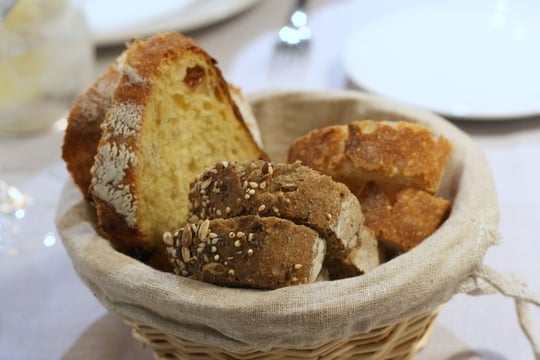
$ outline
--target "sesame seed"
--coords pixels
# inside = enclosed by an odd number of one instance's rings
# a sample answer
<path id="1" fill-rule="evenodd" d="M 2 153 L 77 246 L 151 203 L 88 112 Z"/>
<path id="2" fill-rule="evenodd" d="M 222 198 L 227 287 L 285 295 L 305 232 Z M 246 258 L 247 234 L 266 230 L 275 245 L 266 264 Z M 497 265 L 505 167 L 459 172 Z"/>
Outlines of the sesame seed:
<path id="1" fill-rule="evenodd" d="M 228 205 L 225 209 L 225 213 L 228 214 L 231 212 L 231 209 Z"/>
<path id="2" fill-rule="evenodd" d="M 258 188 L 259 184 L 256 182 L 249 182 L 249 186 L 254 189 Z"/>
<path id="3" fill-rule="evenodd" d="M 190 250 L 186 247 L 182 247 L 181 250 L 182 258 L 184 262 L 189 262 L 189 261 L 191 257 Z"/>
<path id="4" fill-rule="evenodd" d="M 202 182 L 201 183 L 200 188 L 201 186 L 201 191 L 206 189 L 210 186 L 212 182 L 212 178 L 209 178 L 207 179 Z"/>
<path id="5" fill-rule="evenodd" d="M 230 231 L 228 235 L 230 239 L 235 238 L 236 235 L 232 230 L 231 233 Z"/>
<path id="6" fill-rule="evenodd" d="M 219 238 L 215 237 L 216 238 L 212 238 L 211 243 L 212 245 L 216 245 L 219 241 Z"/>
<path id="7" fill-rule="evenodd" d="M 200 253 L 199 254 L 203 252 L 204 250 L 204 248 L 202 247 L 198 247 L 196 251 L 198 252 L 196 253 Z"/>
<path id="8" fill-rule="evenodd" d="M 201 224 L 199 228 L 198 235 L 199 239 L 203 239 L 206 238 L 209 232 L 209 221 L 210 220 L 206 219 Z"/>
<path id="9" fill-rule="evenodd" d="M 219 209 L 216 210 L 216 215 L 221 216 L 222 215 L 222 211 Z"/>
<path id="10" fill-rule="evenodd" d="M 169 232 L 165 232 L 163 235 L 163 241 L 164 241 L 166 245 L 171 246 L 173 245 L 173 237 L 171 233 Z"/>
<path id="11" fill-rule="evenodd" d="M 297 264 L 294 265 L 294 269 L 298 270 L 298 269 L 302 268 L 302 264 L 297 263 Z"/>
<path id="12" fill-rule="evenodd" d="M 190 228 L 189 227 L 185 227 L 183 232 L 182 233 L 181 242 L 183 247 L 189 247 L 192 243 L 192 232 Z"/>
<path id="13" fill-rule="evenodd" d="M 249 195 L 251 194 L 245 194 L 244 198 L 245 200 L 249 200 L 251 196 Z"/>
<path id="14" fill-rule="evenodd" d="M 244 180 L 243 184 L 243 188 L 246 188 L 248 185 L 248 181 L 246 180 Z"/>
<path id="15" fill-rule="evenodd" d="M 229 163 L 226 161 L 222 161 L 222 165 L 225 169 L 226 168 L 229 166 Z"/>
<path id="16" fill-rule="evenodd" d="M 209 238 L 212 239 L 214 239 L 218 237 L 218 234 L 211 232 L 209 234 Z"/>
<path id="17" fill-rule="evenodd" d="M 260 189 L 265 189 L 267 185 L 266 181 L 262 181 L 259 186 Z"/>
<path id="18" fill-rule="evenodd" d="M 249 249 L 248 248 L 247 253 L 249 256 L 253 255 L 253 249 Z"/>
<path id="19" fill-rule="evenodd" d="M 254 233 L 249 233 L 248 236 L 248 241 L 252 241 L 254 237 Z"/>
<path id="20" fill-rule="evenodd" d="M 239 247 L 241 246 L 241 241 L 239 240 L 237 240 L 234 242 L 234 246 L 238 248 Z"/>
<path id="21" fill-rule="evenodd" d="M 259 212 L 263 212 L 266 208 L 267 207 L 263 204 L 259 206 L 258 211 Z"/>
<path id="22" fill-rule="evenodd" d="M 257 192 L 253 189 L 250 189 L 246 192 L 250 195 L 253 195 Z"/>
<path id="23" fill-rule="evenodd" d="M 328 214 L 327 212 L 326 217 L 328 220 L 332 219 L 332 216 L 329 212 Z"/>
<path id="24" fill-rule="evenodd" d="M 213 253 L 217 252 L 217 248 L 214 246 L 211 247 L 211 252 Z"/>
<path id="25" fill-rule="evenodd" d="M 219 254 L 217 254 L 214 256 L 214 260 L 217 260 L 215 261 L 219 260 L 220 257 Z"/>
<path id="26" fill-rule="evenodd" d="M 234 269 L 230 269 L 228 272 L 228 273 L 230 276 L 234 276 L 235 274 L 235 273 Z"/>
<path id="27" fill-rule="evenodd" d="M 236 236 L 240 238 L 245 237 L 245 233 L 241 231 L 238 231 L 236 234 Z"/>

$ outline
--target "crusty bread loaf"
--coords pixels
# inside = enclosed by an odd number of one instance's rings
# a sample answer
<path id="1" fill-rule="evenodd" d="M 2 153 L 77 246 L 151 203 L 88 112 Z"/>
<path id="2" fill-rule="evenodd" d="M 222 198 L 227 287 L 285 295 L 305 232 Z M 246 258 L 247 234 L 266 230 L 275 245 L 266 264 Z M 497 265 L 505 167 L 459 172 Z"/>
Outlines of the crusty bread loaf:
<path id="1" fill-rule="evenodd" d="M 118 249 L 150 249 L 163 246 L 162 237 L 163 232 L 186 223 L 189 183 L 204 169 L 218 161 L 267 158 L 254 141 L 229 93 L 228 87 L 213 59 L 191 40 L 177 33 L 166 33 L 153 36 L 145 41 L 133 40 L 126 51 L 120 80 L 113 95 L 112 102 L 102 125 L 102 134 L 91 171 L 92 179 L 90 190 L 97 209 L 99 229 L 107 235 Z"/>
<path id="2" fill-rule="evenodd" d="M 315 130 L 294 141 L 288 150 L 288 162 L 299 160 L 304 164 L 331 176 L 335 179 L 344 183 L 354 192 L 360 191 L 367 181 L 375 181 L 382 185 L 413 186 L 431 193 L 435 193 L 440 183 L 447 162 L 452 152 L 451 144 L 443 136 L 436 136 L 428 129 L 418 124 L 407 122 L 393 122 L 367 120 L 351 122 L 347 125 L 337 125 Z"/>
<path id="3" fill-rule="evenodd" d="M 327 256 L 325 263 L 332 262 L 336 268 L 348 255 L 350 250 L 356 246 L 358 230 L 363 221 L 363 216 L 357 199 L 344 184 L 336 182 L 331 178 L 301 164 L 273 163 L 262 161 L 248 161 L 244 162 L 219 163 L 202 173 L 192 185 L 189 196 L 190 202 L 190 222 L 202 219 L 228 218 L 245 215 L 274 216 L 307 226 L 317 231 L 327 242 Z"/>
<path id="4" fill-rule="evenodd" d="M 378 240 L 382 242 L 387 248 L 397 252 L 404 252 L 411 249 L 434 232 L 448 216 L 450 209 L 449 201 L 412 187 L 406 187 L 398 191 L 393 198 L 375 183 L 369 182 L 358 195 L 365 217 L 365 225 L 374 231 Z"/>
<path id="5" fill-rule="evenodd" d="M 115 62 L 108 67 L 107 71 L 98 78 L 85 92 L 78 96 L 67 118 L 67 123 L 62 150 L 62 156 L 67 166 L 68 171 L 86 199 L 91 200 L 91 196 L 89 192 L 89 188 L 91 181 L 90 169 L 93 164 L 97 146 L 101 137 L 101 125 L 110 106 L 113 94 L 120 79 L 121 75 L 120 69 L 122 55 Z"/>
<path id="6" fill-rule="evenodd" d="M 62 156 L 73 179 L 87 200 L 93 200 L 89 191 L 92 176 L 90 170 L 94 162 L 98 144 L 102 134 L 101 125 L 110 107 L 114 93 L 121 77 L 124 73 L 125 50 L 92 85 L 77 98 L 67 118 L 67 123 L 62 150 Z M 263 147 L 262 140 L 259 128 L 248 101 L 239 89 L 232 84 L 228 84 L 231 98 L 240 111 L 241 117 L 259 147 Z"/>
<path id="7" fill-rule="evenodd" d="M 325 242 L 315 231 L 305 226 L 297 225 L 290 221 L 273 217 L 260 217 L 253 214 L 226 219 L 201 220 L 196 223 L 186 225 L 173 233 L 164 233 L 164 240 L 167 245 L 169 254 L 177 274 L 218 285 L 264 289 L 274 289 L 287 286 L 314 282 L 320 273 L 325 252 Z"/>
<path id="8" fill-rule="evenodd" d="M 453 151 L 450 143 L 442 136 L 436 136 L 428 129 L 421 125 L 407 122 L 384 122 L 368 120 L 351 122 L 347 125 L 338 125 L 315 130 L 293 142 L 288 151 L 288 161 L 302 161 L 302 163 L 331 176 L 335 179 L 346 184 L 359 199 L 365 219 L 364 225 L 373 231 L 377 239 L 393 252 L 408 251 L 434 232 L 446 218 L 450 210 L 450 203 L 446 200 L 435 196 L 442 178 L 447 163 Z"/>

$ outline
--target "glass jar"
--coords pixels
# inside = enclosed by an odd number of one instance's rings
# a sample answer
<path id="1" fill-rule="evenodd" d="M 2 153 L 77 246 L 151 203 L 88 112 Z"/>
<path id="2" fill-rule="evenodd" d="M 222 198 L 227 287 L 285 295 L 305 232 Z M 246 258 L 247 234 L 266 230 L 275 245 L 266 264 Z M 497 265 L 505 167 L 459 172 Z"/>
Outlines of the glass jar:
<path id="1" fill-rule="evenodd" d="M 88 85 L 93 74 L 94 50 L 83 14 L 79 10 L 70 0 L 18 0 L 0 26 L 0 135 L 11 134 L 27 134 L 46 129 L 67 113 L 77 95 Z"/>

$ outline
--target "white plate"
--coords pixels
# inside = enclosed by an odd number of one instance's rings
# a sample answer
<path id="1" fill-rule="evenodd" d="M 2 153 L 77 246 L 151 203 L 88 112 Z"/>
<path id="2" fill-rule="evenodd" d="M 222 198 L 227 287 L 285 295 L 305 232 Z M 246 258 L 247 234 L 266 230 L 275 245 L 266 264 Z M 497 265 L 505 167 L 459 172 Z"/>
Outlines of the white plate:
<path id="1" fill-rule="evenodd" d="M 129 0 L 84 0 L 83 7 L 94 43 L 98 46 L 116 45 L 124 42 L 134 37 L 144 37 L 161 31 L 174 31 L 185 32 L 194 30 L 228 18 L 248 8 L 261 0 L 158 0 L 133 2 Z"/>
<path id="2" fill-rule="evenodd" d="M 480 120 L 502 120 L 540 115 L 540 2 L 532 0 L 462 0 L 393 2 L 393 6 L 385 6 L 386 0 L 377 3 L 370 20 L 362 23 L 347 43 L 343 56 L 344 67 L 352 82 L 363 89 L 407 103 L 426 108 L 447 116 Z"/>

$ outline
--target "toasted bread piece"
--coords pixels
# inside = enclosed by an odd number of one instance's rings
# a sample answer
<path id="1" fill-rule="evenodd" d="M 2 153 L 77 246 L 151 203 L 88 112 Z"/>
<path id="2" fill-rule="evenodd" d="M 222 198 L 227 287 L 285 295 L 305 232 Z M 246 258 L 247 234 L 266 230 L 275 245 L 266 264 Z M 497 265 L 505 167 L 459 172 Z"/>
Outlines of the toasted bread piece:
<path id="1" fill-rule="evenodd" d="M 228 87 L 213 59 L 190 39 L 177 33 L 163 33 L 145 40 L 135 40 L 129 44 L 122 69 L 122 75 L 113 96 L 112 102 L 102 126 L 102 134 L 91 171 L 92 179 L 90 190 L 97 209 L 99 229 L 108 236 L 118 249 L 163 247 L 162 233 L 183 224 L 187 218 L 189 184 L 202 170 L 219 161 L 246 160 L 267 157 L 254 141 L 229 93 Z"/>
<path id="2" fill-rule="evenodd" d="M 407 122 L 391 122 L 366 120 L 352 122 L 347 125 L 337 125 L 315 130 L 293 142 L 288 150 L 288 162 L 299 160 L 304 164 L 331 176 L 335 179 L 344 183 L 354 192 L 360 191 L 367 181 L 375 181 L 381 185 L 385 183 L 389 186 L 413 186 L 431 193 L 436 193 L 446 165 L 452 153 L 452 146 L 443 136 L 436 136 L 428 129 L 418 124 Z"/>
<path id="3" fill-rule="evenodd" d="M 201 174 L 191 186 L 190 195 L 190 206 L 191 222 L 200 219 L 228 218 L 245 215 L 273 216 L 290 220 L 295 223 L 307 226 L 317 231 L 327 242 L 327 255 L 325 262 L 340 262 L 347 258 L 349 251 L 356 246 L 358 230 L 363 221 L 363 216 L 357 199 L 344 184 L 336 182 L 331 178 L 301 164 L 273 163 L 262 161 L 219 163 Z"/>
<path id="4" fill-rule="evenodd" d="M 87 200 L 91 200 L 89 189 L 91 178 L 90 169 L 94 162 L 94 158 L 101 135 L 101 125 L 111 104 L 112 97 L 122 74 L 120 70 L 122 56 L 120 56 L 85 92 L 78 96 L 67 118 L 67 122 L 62 149 L 62 156 L 67 166 L 68 171 L 72 178 Z"/>
<path id="5" fill-rule="evenodd" d="M 395 194 L 395 198 L 388 196 L 386 192 L 374 182 L 369 182 L 358 195 L 365 217 L 365 226 L 373 230 L 378 240 L 391 250 L 398 252 L 404 252 L 410 250 L 434 232 L 448 216 L 450 209 L 450 203 L 445 199 L 437 197 L 424 191 L 411 187 L 407 187 L 400 190 Z"/>
<path id="6" fill-rule="evenodd" d="M 325 252 L 325 241 L 313 230 L 305 226 L 297 225 L 290 221 L 273 217 L 261 217 L 253 215 L 223 219 L 206 220 L 186 225 L 175 232 L 164 234 L 164 240 L 168 247 L 169 256 L 177 274 L 218 285 L 264 289 L 274 289 L 286 286 L 315 282 L 320 272 Z"/>

